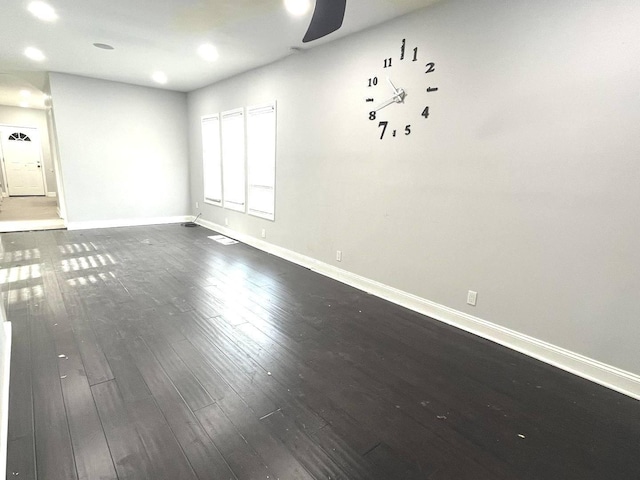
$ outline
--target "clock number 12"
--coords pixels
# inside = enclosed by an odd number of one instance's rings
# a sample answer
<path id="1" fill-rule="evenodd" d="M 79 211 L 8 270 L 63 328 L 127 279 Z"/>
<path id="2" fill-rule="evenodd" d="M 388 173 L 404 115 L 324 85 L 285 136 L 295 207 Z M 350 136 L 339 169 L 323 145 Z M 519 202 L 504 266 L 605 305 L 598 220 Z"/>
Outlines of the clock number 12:
<path id="1" fill-rule="evenodd" d="M 400 60 L 404 60 L 405 58 L 406 44 L 406 39 L 403 39 L 402 42 L 401 47 Z M 413 48 L 413 60 L 411 61 L 417 61 L 418 47 Z"/>

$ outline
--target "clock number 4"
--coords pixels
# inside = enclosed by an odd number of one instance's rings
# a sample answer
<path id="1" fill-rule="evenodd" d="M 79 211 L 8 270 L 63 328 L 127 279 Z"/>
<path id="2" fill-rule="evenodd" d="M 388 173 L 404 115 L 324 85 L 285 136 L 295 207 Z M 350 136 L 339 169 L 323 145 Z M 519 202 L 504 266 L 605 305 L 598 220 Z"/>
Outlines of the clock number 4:
<path id="1" fill-rule="evenodd" d="M 429 106 L 426 106 L 421 115 L 426 119 L 429 117 Z"/>

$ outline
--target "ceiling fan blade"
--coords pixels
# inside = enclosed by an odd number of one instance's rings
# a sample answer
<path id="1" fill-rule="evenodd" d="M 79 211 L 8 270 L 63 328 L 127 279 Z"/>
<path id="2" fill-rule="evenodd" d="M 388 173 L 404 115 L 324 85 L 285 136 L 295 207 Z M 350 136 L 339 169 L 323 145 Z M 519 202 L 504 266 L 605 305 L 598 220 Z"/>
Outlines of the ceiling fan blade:
<path id="1" fill-rule="evenodd" d="M 304 43 L 316 40 L 325 36 L 339 29 L 342 25 L 344 19 L 346 7 L 346 0 L 316 0 L 315 10 L 309 27 L 303 39 Z"/>

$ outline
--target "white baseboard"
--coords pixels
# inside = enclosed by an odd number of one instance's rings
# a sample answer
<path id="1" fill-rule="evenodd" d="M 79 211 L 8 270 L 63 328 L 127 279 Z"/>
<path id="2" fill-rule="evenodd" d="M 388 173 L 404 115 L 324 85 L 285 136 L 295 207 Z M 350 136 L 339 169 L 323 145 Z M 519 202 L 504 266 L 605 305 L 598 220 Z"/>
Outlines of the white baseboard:
<path id="1" fill-rule="evenodd" d="M 54 220 L 36 220 L 14 221 L 8 221 L 0 222 L 0 233 L 17 232 L 21 231 L 42 230 L 62 229 L 66 227 L 63 219 L 56 219 Z"/>
<path id="2" fill-rule="evenodd" d="M 68 230 L 78 230 L 95 229 L 108 228 L 123 227 L 166 224 L 188 222 L 194 217 L 190 216 L 176 216 L 174 217 L 142 218 L 128 219 L 121 219 L 97 221 L 68 222 L 67 227 Z"/>
<path id="3" fill-rule="evenodd" d="M 198 224 L 264 251 L 297 264 L 381 298 L 497 343 L 636 399 L 640 400 L 640 376 L 512 330 L 372 280 L 338 268 L 334 266 L 269 243 L 257 238 L 234 231 L 226 227 L 199 218 Z"/>
<path id="4" fill-rule="evenodd" d="M 2 323 L 2 328 L 0 332 L 2 347 L 2 363 L 0 371 L 1 376 L 0 401 L 0 478 L 6 478 L 7 457 L 8 435 L 9 397 L 10 365 L 12 332 L 11 323 L 6 321 Z"/>

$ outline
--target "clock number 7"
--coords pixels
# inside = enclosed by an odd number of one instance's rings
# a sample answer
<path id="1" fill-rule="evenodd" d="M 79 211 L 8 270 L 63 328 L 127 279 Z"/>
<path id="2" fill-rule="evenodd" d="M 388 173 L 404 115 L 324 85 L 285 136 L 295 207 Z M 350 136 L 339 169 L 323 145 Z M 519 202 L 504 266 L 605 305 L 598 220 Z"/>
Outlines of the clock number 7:
<path id="1" fill-rule="evenodd" d="M 379 127 L 382 127 L 382 132 L 380 138 L 382 140 L 384 136 L 388 125 L 388 121 L 383 121 L 379 122 Z"/>

